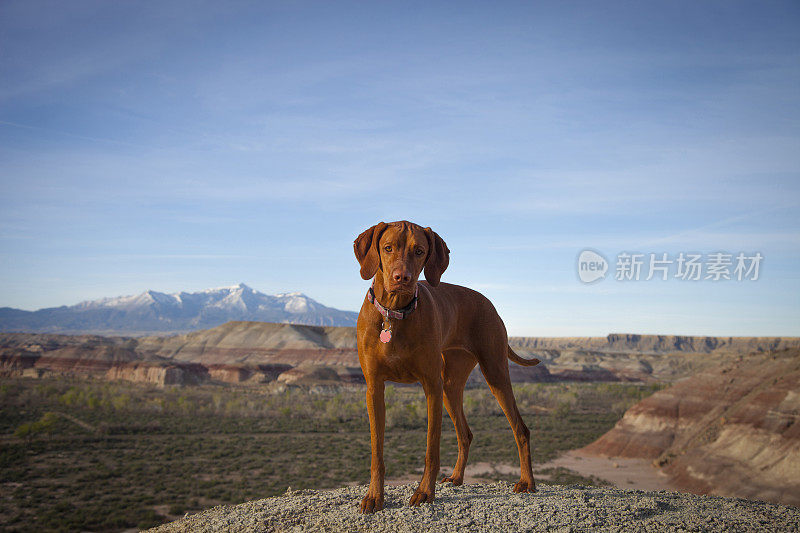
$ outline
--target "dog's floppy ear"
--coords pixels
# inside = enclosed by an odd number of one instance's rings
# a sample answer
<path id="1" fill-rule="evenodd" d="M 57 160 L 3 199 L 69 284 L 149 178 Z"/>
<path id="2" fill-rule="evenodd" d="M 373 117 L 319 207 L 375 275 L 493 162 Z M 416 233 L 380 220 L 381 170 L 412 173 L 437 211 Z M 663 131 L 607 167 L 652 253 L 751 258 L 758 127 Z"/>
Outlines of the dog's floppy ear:
<path id="1" fill-rule="evenodd" d="M 424 270 L 424 274 L 427 281 L 433 286 L 437 286 L 443 273 L 449 265 L 449 250 L 442 238 L 429 227 L 424 229 L 429 245 L 429 251 Z"/>
<path id="2" fill-rule="evenodd" d="M 354 242 L 354 251 L 357 259 L 360 265 L 360 272 L 361 276 L 364 280 L 368 280 L 375 276 L 380 264 L 380 260 L 378 248 L 378 242 L 383 232 L 388 225 L 384 222 L 380 222 L 359 235 Z"/>

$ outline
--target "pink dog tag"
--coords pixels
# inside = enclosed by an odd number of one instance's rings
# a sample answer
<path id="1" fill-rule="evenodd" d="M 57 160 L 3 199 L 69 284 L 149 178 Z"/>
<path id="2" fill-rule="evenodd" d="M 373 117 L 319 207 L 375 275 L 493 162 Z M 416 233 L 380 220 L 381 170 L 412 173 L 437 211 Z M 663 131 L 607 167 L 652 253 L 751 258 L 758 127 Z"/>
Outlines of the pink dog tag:
<path id="1" fill-rule="evenodd" d="M 389 330 L 383 329 L 380 334 L 380 338 L 381 342 L 386 343 L 388 343 L 391 339 L 391 330 Z"/>

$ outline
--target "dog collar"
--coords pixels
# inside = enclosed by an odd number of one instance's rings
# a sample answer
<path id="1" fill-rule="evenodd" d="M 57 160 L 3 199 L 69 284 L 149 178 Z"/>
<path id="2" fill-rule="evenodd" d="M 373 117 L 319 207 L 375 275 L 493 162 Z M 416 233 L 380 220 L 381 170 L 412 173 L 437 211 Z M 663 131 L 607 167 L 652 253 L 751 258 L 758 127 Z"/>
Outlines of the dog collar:
<path id="1" fill-rule="evenodd" d="M 396 310 L 387 308 L 380 304 L 375 296 L 375 294 L 372 286 L 368 289 L 367 298 L 369 302 L 373 304 L 380 314 L 385 318 L 403 319 L 407 317 L 417 308 L 418 302 L 418 286 L 416 284 L 414 296 L 410 303 L 401 309 Z"/>

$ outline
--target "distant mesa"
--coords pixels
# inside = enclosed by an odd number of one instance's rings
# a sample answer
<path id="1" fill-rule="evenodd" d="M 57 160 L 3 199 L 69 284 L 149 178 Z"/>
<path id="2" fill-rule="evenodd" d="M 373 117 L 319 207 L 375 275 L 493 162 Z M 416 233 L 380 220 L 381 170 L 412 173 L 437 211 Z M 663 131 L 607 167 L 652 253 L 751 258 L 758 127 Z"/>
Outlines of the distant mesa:
<path id="1" fill-rule="evenodd" d="M 188 385 L 212 380 L 233 383 L 269 383 L 288 372 L 279 382 L 287 385 L 319 382 L 364 383 L 358 357 L 355 327 L 319 326 L 248 321 L 231 321 L 216 327 L 174 335 L 128 336 L 69 335 L 46 333 L 0 333 L 0 375 L 42 377 L 53 375 L 83 375 L 152 383 Z M 770 354 L 788 348 L 800 349 L 800 338 L 718 337 L 689 337 L 613 334 L 607 337 L 561 338 L 511 337 L 508 342 L 521 357 L 538 357 L 542 363 L 532 368 L 509 364 L 510 379 L 515 382 L 585 381 L 673 382 L 749 354 Z M 477 366 L 470 379 L 471 385 L 485 382 Z"/>
<path id="2" fill-rule="evenodd" d="M 183 292 L 170 294 L 149 290 L 137 295 L 116 297 L 82 302 L 76 305 L 28 311 L 10 308 L 0 308 L 0 331 L 7 332 L 55 333 L 67 334 L 146 335 L 190 332 L 215 327 L 230 321 L 252 321 L 327 326 L 355 326 L 357 313 L 325 306 L 300 292 L 267 295 L 241 283 L 231 287 L 214 288 L 192 293 Z"/>

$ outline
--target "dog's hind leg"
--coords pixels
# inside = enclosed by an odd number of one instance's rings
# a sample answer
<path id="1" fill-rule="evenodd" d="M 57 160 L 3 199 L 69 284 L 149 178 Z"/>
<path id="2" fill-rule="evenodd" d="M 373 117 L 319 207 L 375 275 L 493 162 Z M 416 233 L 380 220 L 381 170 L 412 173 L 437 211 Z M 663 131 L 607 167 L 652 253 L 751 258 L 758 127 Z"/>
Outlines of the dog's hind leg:
<path id="1" fill-rule="evenodd" d="M 520 462 L 521 476 L 520 481 L 514 485 L 514 492 L 536 492 L 531 463 L 530 442 L 530 432 L 521 417 L 514 397 L 510 379 L 506 354 L 508 344 L 504 341 L 493 349 L 492 357 L 479 357 L 482 372 L 492 392 L 506 416 L 510 424 L 517 444 Z"/>
<path id="2" fill-rule="evenodd" d="M 463 393 L 466 382 L 477 362 L 475 357 L 470 353 L 464 350 L 448 350 L 443 355 L 444 364 L 442 372 L 444 399 L 444 404 L 455 428 L 458 445 L 458 457 L 451 475 L 443 478 L 441 482 L 451 482 L 455 485 L 462 485 L 464 477 L 464 472 L 468 457 L 469 449 L 473 436 L 467 423 L 463 408 Z"/>

